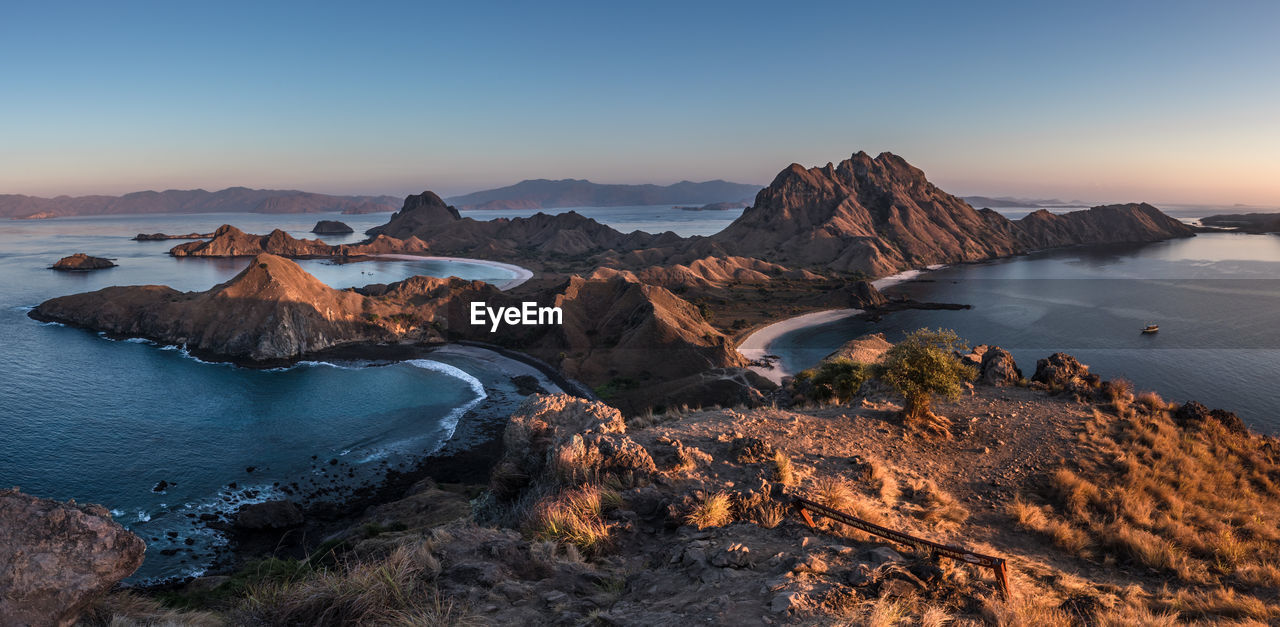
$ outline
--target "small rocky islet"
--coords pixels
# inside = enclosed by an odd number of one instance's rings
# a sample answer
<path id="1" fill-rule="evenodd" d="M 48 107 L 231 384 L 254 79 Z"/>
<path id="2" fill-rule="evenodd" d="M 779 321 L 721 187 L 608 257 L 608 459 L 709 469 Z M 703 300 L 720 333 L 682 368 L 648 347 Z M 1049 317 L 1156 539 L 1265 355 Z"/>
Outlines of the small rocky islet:
<path id="1" fill-rule="evenodd" d="M 97 270 L 110 268 L 118 266 L 110 259 L 91 256 L 84 253 L 77 253 L 57 260 L 50 268 L 54 270 L 69 272 L 77 272 Z"/>
<path id="2" fill-rule="evenodd" d="M 394 609 L 441 622 L 683 624 L 693 616 L 721 623 L 833 622 L 872 612 L 919 612 L 969 622 L 1023 616 L 1032 605 L 1047 620 L 1076 615 L 1116 625 L 1194 605 L 1199 616 L 1266 619 L 1280 610 L 1258 596 L 1273 583 L 1260 561 L 1274 556 L 1263 543 L 1235 556 L 1236 570 L 1214 570 L 1213 549 L 1179 550 L 1154 499 L 1179 499 L 1190 534 L 1228 533 L 1249 543 L 1267 532 L 1214 509 L 1209 483 L 1229 502 L 1280 514 L 1280 497 L 1245 487 L 1236 477 L 1280 477 L 1276 441 L 1249 431 L 1229 412 L 1137 393 L 1121 381 L 1103 381 L 1068 354 L 1048 355 L 1027 380 L 1009 353 L 993 345 L 948 357 L 971 366 L 974 378 L 950 399 L 937 402 L 926 429 L 903 418 L 902 397 L 875 375 L 863 380 L 846 403 L 815 402 L 798 377 L 775 385 L 752 372 L 734 346 L 750 329 L 778 318 L 819 309 L 893 305 L 864 279 L 933 264 L 986 260 L 1050 247 L 1191 237 L 1196 231 L 1147 204 L 1114 205 L 1057 215 L 1041 211 L 1014 222 L 941 191 L 895 154 L 857 154 L 836 166 L 785 168 L 726 231 L 704 239 L 616 230 L 572 212 L 483 222 L 465 218 L 430 192 L 412 197 L 363 243 L 334 246 L 277 231 L 260 237 L 224 225 L 212 237 L 176 246 L 174 256 L 254 256 L 242 273 L 207 292 L 184 293 L 158 286 L 120 287 L 53 299 L 30 311 L 32 317 L 187 346 L 212 357 L 253 362 L 287 361 L 343 345 L 480 341 L 527 354 L 596 391 L 576 396 L 534 394 L 508 419 L 485 486 L 466 489 L 426 480 L 348 521 L 324 545 L 342 557 L 332 567 L 303 563 L 274 606 L 247 606 L 227 579 L 189 582 L 178 594 L 203 595 L 204 611 L 291 623 L 355 599 L 317 599 L 314 586 L 394 563 L 415 575 L 397 583 L 410 595 L 358 617 L 376 623 Z M 481 257 L 533 266 L 541 276 L 505 293 L 481 282 L 416 277 L 394 284 L 335 291 L 310 276 L 288 258 L 360 256 L 374 251 Z M 1005 556 L 1011 565 L 1014 599 L 1003 599 L 989 574 L 822 521 L 810 529 L 791 510 L 793 495 L 803 495 L 892 528 Z M 494 303 L 534 300 L 564 308 L 564 325 L 483 333 L 465 323 L 465 304 L 477 298 Z M 260 533 L 286 533 L 303 521 L 294 503 L 274 502 L 241 511 L 239 525 Z M 877 362 L 894 347 L 881 336 L 848 344 L 823 363 Z M 1171 486 L 1172 496 L 1112 487 L 1158 484 L 1172 467 L 1196 471 L 1201 483 Z M 131 558 L 124 554 L 79 594 L 85 597 L 124 576 Z M 1250 604 L 1242 615 L 1216 601 L 1228 597 Z M 411 599 L 447 600 L 429 608 Z"/>

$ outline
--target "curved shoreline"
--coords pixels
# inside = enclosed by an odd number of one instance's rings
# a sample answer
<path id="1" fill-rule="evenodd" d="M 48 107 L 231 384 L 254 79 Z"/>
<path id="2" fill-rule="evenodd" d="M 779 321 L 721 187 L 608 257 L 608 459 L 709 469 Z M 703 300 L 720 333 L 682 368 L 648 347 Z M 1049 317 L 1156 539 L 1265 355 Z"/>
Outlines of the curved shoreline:
<path id="1" fill-rule="evenodd" d="M 514 273 L 516 277 L 500 282 L 494 282 L 493 285 L 503 292 L 512 289 L 526 282 L 534 276 L 532 271 L 517 265 L 481 259 L 457 257 L 431 256 L 406 254 L 378 254 L 369 256 L 374 258 L 415 261 L 421 260 L 426 261 L 455 262 L 468 263 L 506 270 Z"/>
<path id="2" fill-rule="evenodd" d="M 781 383 L 782 377 L 795 374 L 783 368 L 780 361 L 768 359 L 772 343 L 782 336 L 793 331 L 842 319 L 863 313 L 862 309 L 837 309 L 812 312 L 773 323 L 755 331 L 746 337 L 737 347 L 738 352 L 749 360 L 769 362 L 771 367 L 752 365 L 749 369 L 776 383 Z"/>
<path id="3" fill-rule="evenodd" d="M 751 361 L 767 362 L 769 366 L 751 365 L 751 370 L 780 385 L 782 378 L 796 374 L 785 368 L 779 359 L 769 359 L 772 344 L 783 335 L 798 330 L 832 322 L 864 313 L 863 309 L 833 309 L 807 313 L 775 322 L 754 331 L 743 339 L 737 347 L 737 351 Z M 873 280 L 872 284 L 878 291 L 916 279 L 928 272 L 946 267 L 940 264 L 920 269 L 907 270 Z"/>

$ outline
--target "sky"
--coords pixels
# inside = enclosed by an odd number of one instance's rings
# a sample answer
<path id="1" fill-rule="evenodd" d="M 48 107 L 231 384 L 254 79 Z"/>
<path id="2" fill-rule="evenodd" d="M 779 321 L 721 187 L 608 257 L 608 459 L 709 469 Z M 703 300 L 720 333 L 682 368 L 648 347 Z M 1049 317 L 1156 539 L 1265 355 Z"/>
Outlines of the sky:
<path id="1" fill-rule="evenodd" d="M 899 153 L 949 192 L 1125 202 L 1280 205 L 1280 2 L 805 2 L 530 2 L 524 3 L 328 2 L 170 2 L 5 3 L 0 10 L 0 193 L 49 195 L 242 185 L 333 193 L 405 194 L 430 189 L 447 196 L 534 178 L 584 178 L 609 184 L 721 179 L 765 185 L 792 161 L 811 167 L 839 161 L 858 151 Z"/>

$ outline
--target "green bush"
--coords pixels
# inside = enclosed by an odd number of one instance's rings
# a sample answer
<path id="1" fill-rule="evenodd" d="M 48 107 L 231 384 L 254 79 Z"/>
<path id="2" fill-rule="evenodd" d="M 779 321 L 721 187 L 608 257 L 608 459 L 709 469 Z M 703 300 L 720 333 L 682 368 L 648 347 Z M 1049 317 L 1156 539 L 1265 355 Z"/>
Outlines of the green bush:
<path id="1" fill-rule="evenodd" d="M 950 330 L 931 330 L 926 328 L 911 332 L 885 354 L 882 379 L 905 397 L 904 418 L 909 419 L 925 418 L 929 415 L 933 395 L 939 395 L 948 398 L 957 398 L 963 390 L 963 383 L 976 377 L 976 369 L 963 363 L 955 354 L 956 350 L 963 352 L 968 350 L 966 343 Z"/>
<path id="2" fill-rule="evenodd" d="M 842 403 L 847 403 L 857 396 L 859 389 L 872 375 L 871 368 L 864 364 L 847 359 L 836 359 L 821 363 L 818 367 L 803 372 L 796 376 L 797 381 L 809 381 L 807 396 L 812 400 L 818 402 L 828 402 L 832 400 Z"/>

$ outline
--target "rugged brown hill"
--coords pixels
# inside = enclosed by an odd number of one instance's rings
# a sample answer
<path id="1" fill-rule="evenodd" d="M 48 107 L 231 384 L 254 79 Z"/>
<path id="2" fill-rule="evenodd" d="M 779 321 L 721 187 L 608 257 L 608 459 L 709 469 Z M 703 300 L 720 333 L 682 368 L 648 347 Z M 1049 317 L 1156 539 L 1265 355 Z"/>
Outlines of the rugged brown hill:
<path id="1" fill-rule="evenodd" d="M 756 198 L 754 205 L 724 230 L 709 239 L 736 254 L 765 258 L 785 265 L 822 266 L 844 271 L 861 271 L 876 276 L 930 264 L 985 259 L 1023 251 L 1004 218 L 993 212 L 980 212 L 928 182 L 923 172 L 896 155 L 884 153 L 874 159 L 862 151 L 839 164 L 810 169 L 794 164 L 781 172 Z"/>
<path id="2" fill-rule="evenodd" d="M 873 158 L 861 151 L 840 164 L 808 169 L 795 164 L 782 171 L 742 216 L 723 231 L 693 245 L 694 249 L 757 257 L 792 266 L 820 266 L 836 270 L 861 272 L 876 276 L 933 264 L 983 260 L 1042 248 L 1086 244 L 1153 241 L 1194 235 L 1193 230 L 1146 204 L 1114 205 L 1057 215 L 1042 210 L 1015 223 L 990 210 L 976 210 L 962 200 L 930 184 L 923 172 L 890 152 Z"/>
<path id="3" fill-rule="evenodd" d="M 260 253 L 238 276 L 205 292 L 182 293 L 164 286 L 116 287 L 48 300 L 30 312 L 33 318 L 62 322 L 122 336 L 142 337 L 169 344 L 184 345 L 203 357 L 255 362 L 288 360 L 338 345 L 369 342 L 436 342 L 448 340 L 475 340 L 526 351 L 594 386 L 611 384 L 625 393 L 651 382 L 678 379 L 709 369 L 745 365 L 726 337 L 704 319 L 698 307 L 664 289 L 622 277 L 545 281 L 520 287 L 519 293 L 504 293 L 486 282 L 416 276 L 390 285 L 375 284 L 352 290 L 334 290 L 316 279 L 290 260 Z M 496 309 L 530 302 L 562 308 L 563 324 L 501 325 L 495 332 L 489 321 L 472 324 L 472 302 Z"/>
<path id="4" fill-rule="evenodd" d="M 392 332 L 365 319 L 365 298 L 355 292 L 334 290 L 302 270 L 295 262 L 266 254 L 256 256 L 246 269 L 232 279 L 205 292 L 182 293 L 165 286 L 112 287 L 93 292 L 49 299 L 32 311 L 33 317 L 63 322 L 120 335 L 152 339 L 159 342 L 184 345 L 195 352 L 238 359 L 258 361 L 290 358 L 353 340 L 390 338 Z"/>
<path id="5" fill-rule="evenodd" d="M 179 244 L 170 250 L 170 255 L 178 257 L 192 256 L 209 257 L 233 257 L 269 254 L 293 258 L 354 256 L 399 253 L 411 254 L 428 252 L 428 245 L 414 237 L 403 240 L 380 235 L 357 244 L 330 245 L 318 240 L 298 239 L 279 229 L 274 230 L 268 235 L 247 234 L 231 225 L 223 225 L 213 233 L 210 239 Z"/>
<path id="6" fill-rule="evenodd" d="M 457 210 L 443 202 L 437 195 L 430 191 L 425 191 L 421 194 L 407 196 L 401 209 L 393 214 L 387 224 L 369 229 L 365 234 L 372 235 L 383 234 L 392 237 L 402 239 L 415 235 L 427 228 L 445 224 L 462 219 Z"/>
<path id="7" fill-rule="evenodd" d="M 1055 214 L 1042 209 L 1015 222 L 1019 241 L 1029 248 L 1037 249 L 1086 244 L 1149 242 L 1194 235 L 1193 229 L 1146 203 L 1125 204 L 1101 206 L 1062 214 Z"/>

